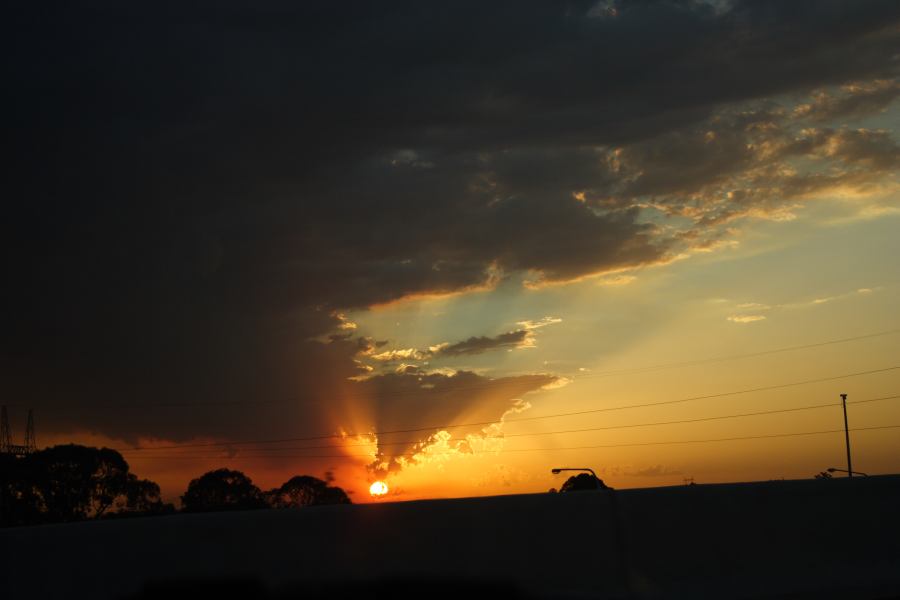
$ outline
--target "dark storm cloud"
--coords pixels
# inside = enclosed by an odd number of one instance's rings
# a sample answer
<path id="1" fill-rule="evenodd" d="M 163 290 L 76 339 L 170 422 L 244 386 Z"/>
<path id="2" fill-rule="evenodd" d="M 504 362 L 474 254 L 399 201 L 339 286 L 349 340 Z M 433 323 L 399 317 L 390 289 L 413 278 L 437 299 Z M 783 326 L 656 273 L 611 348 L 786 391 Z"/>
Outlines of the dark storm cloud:
<path id="1" fill-rule="evenodd" d="M 3 392 L 8 398 L 81 408 L 84 413 L 57 426 L 87 426 L 118 435 L 231 435 L 236 431 L 321 427 L 318 409 L 292 404 L 288 416 L 271 407 L 248 410 L 186 408 L 176 414 L 134 409 L 145 402 L 327 401 L 360 371 L 354 337 L 317 341 L 342 325 L 334 310 L 369 306 L 420 293 L 458 292 L 522 272 L 532 281 L 556 281 L 668 260 L 679 240 L 644 222 L 630 202 L 580 202 L 572 193 L 580 189 L 621 189 L 620 176 L 601 149 L 638 144 L 706 122 L 721 107 L 782 93 L 799 93 L 854 81 L 888 80 L 896 75 L 898 3 L 872 1 L 622 2 L 599 11 L 593 2 L 296 2 L 14 3 L 4 11 L 7 177 L 4 196 Z M 747 160 L 735 146 L 729 155 L 706 157 L 726 171 Z M 645 178 L 636 194 L 663 190 Z M 696 167 L 689 176 L 717 177 L 713 170 Z"/>
<path id="2" fill-rule="evenodd" d="M 862 195 L 876 192 L 900 173 L 900 149 L 889 131 L 846 127 L 810 127 L 808 111 L 791 111 L 770 102 L 758 102 L 735 111 L 724 111 L 694 126 L 668 131 L 648 140 L 605 151 L 605 170 L 614 174 L 597 178 L 598 187 L 585 187 L 581 192 L 587 204 L 606 210 L 632 210 L 634 206 L 643 206 L 646 211 L 659 211 L 669 219 L 663 223 L 675 231 L 674 235 L 694 250 L 712 247 L 729 232 L 723 226 L 747 217 L 776 219 L 789 218 L 799 202 L 835 191 L 843 193 L 851 190 Z"/>
<path id="3" fill-rule="evenodd" d="M 352 402 L 356 411 L 369 411 L 373 416 L 373 431 L 400 431 L 400 433 L 379 436 L 379 453 L 371 468 L 377 472 L 395 470 L 402 466 L 401 458 L 415 462 L 410 456 L 432 440 L 432 436 L 442 430 L 449 431 L 454 439 L 453 447 L 460 443 L 468 448 L 467 436 L 471 435 L 480 440 L 492 435 L 496 437 L 500 432 L 487 425 L 461 428 L 448 426 L 461 423 L 484 423 L 499 422 L 506 411 L 515 410 L 515 402 L 524 395 L 556 382 L 558 378 L 545 374 L 534 374 L 493 379 L 467 371 L 449 372 L 429 372 L 416 368 L 373 377 L 359 384 Z M 401 431 L 431 426 L 431 430 L 411 433 Z"/>
<path id="4" fill-rule="evenodd" d="M 458 356 L 478 354 L 497 349 L 507 349 L 519 347 L 526 343 L 532 333 L 527 330 L 516 330 L 492 337 L 482 336 L 474 336 L 462 341 L 442 347 L 437 353 L 444 356 Z"/>
<path id="5" fill-rule="evenodd" d="M 400 373 L 422 372 L 419 366 L 408 361 L 426 361 L 475 355 L 497 350 L 510 350 L 518 348 L 536 348 L 535 330 L 562 322 L 559 317 L 547 316 L 540 319 L 519 321 L 517 329 L 492 336 L 478 335 L 456 342 L 441 342 L 433 344 L 424 349 L 410 348 L 399 348 L 389 349 L 376 353 L 376 346 L 372 345 L 371 340 L 361 340 L 359 356 L 368 359 L 390 364 L 402 363 L 395 370 Z M 387 341 L 380 344 L 386 345 Z"/>
<path id="6" fill-rule="evenodd" d="M 814 121 L 826 123 L 835 119 L 851 119 L 864 117 L 883 112 L 900 94 L 900 83 L 893 80 L 877 80 L 870 83 L 855 83 L 844 86 L 840 93 L 830 93 L 826 91 L 820 91 L 814 94 L 811 102 L 797 106 L 796 113 L 801 116 L 806 116 Z"/>

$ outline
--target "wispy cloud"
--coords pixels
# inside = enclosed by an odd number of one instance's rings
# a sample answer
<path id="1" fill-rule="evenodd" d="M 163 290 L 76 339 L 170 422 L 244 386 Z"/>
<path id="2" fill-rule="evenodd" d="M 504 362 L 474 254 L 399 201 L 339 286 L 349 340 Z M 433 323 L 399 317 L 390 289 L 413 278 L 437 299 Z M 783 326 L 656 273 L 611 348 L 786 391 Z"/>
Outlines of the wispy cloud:
<path id="1" fill-rule="evenodd" d="M 388 350 L 377 354 L 373 354 L 371 358 L 378 361 L 387 362 L 402 360 L 423 360 L 429 356 L 429 354 L 414 348 L 407 348 L 405 349 L 398 349 Z"/>
<path id="2" fill-rule="evenodd" d="M 342 313 L 335 313 L 334 316 L 338 321 L 337 329 L 347 331 L 352 331 L 357 329 L 357 324 L 351 321 Z"/>
<path id="3" fill-rule="evenodd" d="M 759 312 L 777 313 L 786 310 L 812 309 L 819 306 L 863 295 L 870 295 L 882 289 L 878 286 L 861 288 L 856 290 L 834 295 L 817 297 L 810 300 L 806 300 L 776 304 L 770 304 L 753 301 L 736 303 L 732 305 L 732 310 L 742 311 L 728 315 L 726 319 L 731 322 L 744 324 L 758 322 L 768 318 Z M 728 303 L 723 299 L 715 299 L 710 302 L 721 304 Z"/>
<path id="4" fill-rule="evenodd" d="M 752 302 L 745 303 L 739 304 L 736 306 L 741 309 L 767 310 L 773 308 L 769 305 L 760 303 Z"/>
<path id="5" fill-rule="evenodd" d="M 530 320 L 526 320 L 517 322 L 518 325 L 527 330 L 534 330 L 562 322 L 561 318 L 546 316 L 536 321 Z"/>
<path id="6" fill-rule="evenodd" d="M 732 315 L 727 317 L 727 320 L 736 323 L 744 324 L 749 323 L 757 322 L 761 321 L 766 320 L 767 317 L 763 315 Z"/>

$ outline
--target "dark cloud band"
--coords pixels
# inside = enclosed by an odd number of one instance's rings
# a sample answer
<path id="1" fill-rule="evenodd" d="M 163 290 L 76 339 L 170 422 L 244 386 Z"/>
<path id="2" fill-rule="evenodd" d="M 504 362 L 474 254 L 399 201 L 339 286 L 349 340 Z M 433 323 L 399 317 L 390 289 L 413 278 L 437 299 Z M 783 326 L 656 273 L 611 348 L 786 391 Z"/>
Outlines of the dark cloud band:
<path id="1" fill-rule="evenodd" d="M 686 205 L 671 192 L 696 190 L 746 166 L 737 125 L 717 131 L 724 146 L 706 156 L 683 152 L 700 147 L 691 133 L 728 106 L 855 81 L 890 81 L 895 75 L 899 5 L 894 1 L 749 2 L 643 1 L 607 3 L 520 0 L 488 3 L 104 2 L 45 4 L 18 1 L 4 11 L 6 145 L 11 150 L 2 233 L 4 272 L 2 358 L 7 395 L 78 407 L 121 400 L 121 409 L 99 416 L 58 419 L 53 428 L 92 428 L 119 436 L 228 435 L 242 429 L 331 427 L 338 418 L 316 407 L 343 392 L 360 370 L 356 337 L 317 341 L 341 326 L 334 310 L 366 307 L 415 295 L 479 290 L 513 274 L 540 283 L 665 262 L 689 239 L 716 233 L 665 234 L 633 201 L 650 195 L 662 210 L 684 215 Z M 129 406 L 161 398 L 183 401 L 289 398 L 299 395 L 316 402 L 295 404 L 288 413 L 207 410 L 177 415 L 146 414 Z M 849 100 L 812 102 L 815 114 L 856 115 L 884 107 L 897 93 L 886 84 Z M 892 140 L 841 132 L 846 161 L 861 160 L 880 170 Z M 495 338 L 472 338 L 443 349 L 448 356 L 519 343 L 520 331 Z M 709 228 L 730 218 L 729 208 L 705 214 Z M 629 166 L 644 166 L 644 177 L 623 178 Z"/>

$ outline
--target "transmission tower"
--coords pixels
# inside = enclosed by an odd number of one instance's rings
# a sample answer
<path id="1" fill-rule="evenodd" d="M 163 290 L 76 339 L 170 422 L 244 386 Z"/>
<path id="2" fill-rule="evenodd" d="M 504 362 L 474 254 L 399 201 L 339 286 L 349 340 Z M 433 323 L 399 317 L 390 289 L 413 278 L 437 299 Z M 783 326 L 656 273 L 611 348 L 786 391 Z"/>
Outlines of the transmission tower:
<path id="1" fill-rule="evenodd" d="M 7 408 L 4 404 L 0 413 L 0 453 L 9 453 L 11 449 L 11 437 L 8 418 Z"/>
<path id="2" fill-rule="evenodd" d="M 29 408 L 24 445 L 12 444 L 8 415 L 6 406 L 3 406 L 0 412 L 0 453 L 5 454 L 12 454 L 18 456 L 22 456 L 33 453 L 37 451 L 33 417 L 33 411 Z"/>

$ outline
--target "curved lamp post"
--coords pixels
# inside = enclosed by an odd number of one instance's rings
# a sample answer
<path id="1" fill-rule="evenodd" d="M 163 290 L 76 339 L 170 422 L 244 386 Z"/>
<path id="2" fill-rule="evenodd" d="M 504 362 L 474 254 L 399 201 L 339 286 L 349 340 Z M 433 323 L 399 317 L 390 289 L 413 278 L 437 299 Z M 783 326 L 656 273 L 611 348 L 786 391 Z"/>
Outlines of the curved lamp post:
<path id="1" fill-rule="evenodd" d="M 601 480 L 597 477 L 596 473 L 590 468 L 576 468 L 566 467 L 564 468 L 554 468 L 550 470 L 552 474 L 556 475 L 564 471 L 574 471 L 587 472 L 591 474 L 591 475 L 598 484 L 598 489 L 601 489 L 599 484 Z"/>
<path id="2" fill-rule="evenodd" d="M 627 597 L 631 597 L 633 586 L 632 582 L 631 569 L 629 565 L 628 553 L 626 539 L 621 520 L 619 505 L 615 493 L 603 496 L 609 499 L 613 524 L 614 537 L 616 545 L 616 556 L 618 560 L 618 571 L 621 577 L 623 587 L 628 593 Z M 564 471 L 577 471 L 590 473 L 597 485 L 597 489 L 603 489 L 601 481 L 591 468 L 578 468 L 567 467 L 550 469 L 552 474 L 557 475 Z M 612 492 L 612 488 L 607 488 Z"/>

